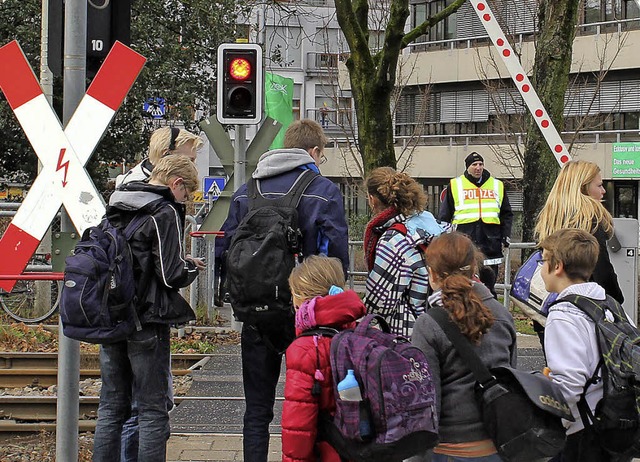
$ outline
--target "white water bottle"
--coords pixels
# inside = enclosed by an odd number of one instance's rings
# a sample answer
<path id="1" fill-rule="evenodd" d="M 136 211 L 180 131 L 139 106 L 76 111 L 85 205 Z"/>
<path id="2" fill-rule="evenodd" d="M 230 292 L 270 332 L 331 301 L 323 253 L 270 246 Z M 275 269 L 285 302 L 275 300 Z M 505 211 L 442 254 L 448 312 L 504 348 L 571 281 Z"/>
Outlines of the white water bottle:
<path id="1" fill-rule="evenodd" d="M 362 397 L 359 385 L 352 369 L 349 369 L 346 376 L 343 380 L 339 382 L 337 387 L 339 395 L 341 400 L 346 401 L 362 401 Z"/>

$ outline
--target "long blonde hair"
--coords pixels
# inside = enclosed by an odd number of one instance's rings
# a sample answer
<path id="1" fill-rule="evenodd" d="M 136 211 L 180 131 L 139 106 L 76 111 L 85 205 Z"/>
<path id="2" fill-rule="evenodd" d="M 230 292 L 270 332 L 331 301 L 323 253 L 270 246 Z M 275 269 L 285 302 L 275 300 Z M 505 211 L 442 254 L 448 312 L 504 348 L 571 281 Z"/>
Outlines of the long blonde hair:
<path id="1" fill-rule="evenodd" d="M 304 301 L 309 300 L 317 296 L 324 296 L 328 295 L 329 289 L 334 285 L 341 288 L 345 288 L 345 279 L 344 272 L 341 261 L 334 257 L 329 257 L 312 255 L 304 259 L 302 263 L 294 268 L 290 275 L 288 280 L 292 295 L 296 296 Z"/>
<path id="2" fill-rule="evenodd" d="M 574 160 L 566 163 L 561 170 L 550 192 L 546 202 L 538 217 L 534 232 L 536 240 L 539 242 L 555 232 L 563 228 L 576 228 L 592 233 L 598 225 L 602 226 L 608 237 L 613 236 L 613 220 L 611 215 L 600 202 L 588 195 L 588 186 L 600 171 L 598 165 L 592 162 L 581 160 Z"/>

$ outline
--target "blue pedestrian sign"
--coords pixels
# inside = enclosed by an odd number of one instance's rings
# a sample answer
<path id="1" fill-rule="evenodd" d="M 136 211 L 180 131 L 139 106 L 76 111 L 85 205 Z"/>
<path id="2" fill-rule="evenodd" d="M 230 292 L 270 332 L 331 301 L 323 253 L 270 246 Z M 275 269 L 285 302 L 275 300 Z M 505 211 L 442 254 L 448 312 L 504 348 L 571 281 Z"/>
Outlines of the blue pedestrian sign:
<path id="1" fill-rule="evenodd" d="M 203 196 L 205 200 L 211 199 L 213 200 L 217 199 L 220 195 L 226 184 L 226 177 L 208 177 L 203 177 Z"/>
<path id="2" fill-rule="evenodd" d="M 148 114 L 151 118 L 156 119 L 161 119 L 164 117 L 166 110 L 166 104 L 164 98 L 156 97 L 151 97 L 146 100 L 143 106 L 144 112 Z"/>

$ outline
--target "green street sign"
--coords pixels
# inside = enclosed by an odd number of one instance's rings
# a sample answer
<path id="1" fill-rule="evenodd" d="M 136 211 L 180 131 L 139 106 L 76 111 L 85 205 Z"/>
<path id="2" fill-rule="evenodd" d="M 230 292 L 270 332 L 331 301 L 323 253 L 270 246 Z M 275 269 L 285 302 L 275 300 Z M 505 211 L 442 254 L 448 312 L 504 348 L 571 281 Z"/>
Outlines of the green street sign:
<path id="1" fill-rule="evenodd" d="M 612 178 L 640 178 L 640 143 L 636 142 L 627 142 L 623 143 L 613 143 L 612 164 Z"/>

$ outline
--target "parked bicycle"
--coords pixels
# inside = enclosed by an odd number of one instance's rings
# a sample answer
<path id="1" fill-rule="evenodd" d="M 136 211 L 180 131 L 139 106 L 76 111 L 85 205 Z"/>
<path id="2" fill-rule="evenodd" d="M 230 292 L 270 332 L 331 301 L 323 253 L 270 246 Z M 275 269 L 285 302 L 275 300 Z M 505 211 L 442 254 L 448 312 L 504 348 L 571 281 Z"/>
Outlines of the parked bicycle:
<path id="1" fill-rule="evenodd" d="M 0 305 L 6 314 L 16 321 L 27 323 L 40 323 L 52 317 L 58 308 L 60 291 L 60 281 L 47 279 L 49 275 L 45 272 L 31 273 L 23 273 L 29 279 L 18 279 L 12 290 L 8 292 L 0 288 Z M 29 270 L 51 271 L 50 254 L 35 254 L 27 268 Z"/>

